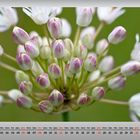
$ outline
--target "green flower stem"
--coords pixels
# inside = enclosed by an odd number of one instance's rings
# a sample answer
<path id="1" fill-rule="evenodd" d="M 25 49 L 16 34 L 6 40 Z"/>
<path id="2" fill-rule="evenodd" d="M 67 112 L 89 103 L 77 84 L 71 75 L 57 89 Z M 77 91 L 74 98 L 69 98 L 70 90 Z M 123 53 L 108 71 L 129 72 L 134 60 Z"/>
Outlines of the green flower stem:
<path id="1" fill-rule="evenodd" d="M 10 55 L 6 53 L 4 53 L 3 56 L 17 63 L 16 59 Z"/>
<path id="2" fill-rule="evenodd" d="M 15 73 L 17 70 L 17 69 L 11 66 L 0 61 L 0 66 L 6 69 Z"/>
<path id="3" fill-rule="evenodd" d="M 94 42 L 95 40 L 103 28 L 105 24 L 104 22 L 101 22 L 99 26 L 98 26 L 95 34 L 93 38 Z"/>
<path id="4" fill-rule="evenodd" d="M 119 66 L 117 67 L 111 71 L 102 75 L 105 77 L 107 77 L 121 70 L 120 69 L 121 66 Z"/>
<path id="5" fill-rule="evenodd" d="M 69 120 L 69 112 L 65 112 L 63 113 L 62 114 L 62 120 L 66 122 L 70 121 Z"/>
<path id="6" fill-rule="evenodd" d="M 61 60 L 63 59 L 59 60 L 59 64 L 61 68 L 62 72 L 62 86 L 65 85 L 65 78 L 64 69 L 63 60 Z"/>
<path id="7" fill-rule="evenodd" d="M 100 102 L 111 104 L 121 105 L 128 106 L 128 102 L 126 101 L 120 101 L 108 99 L 101 99 Z"/>
<path id="8" fill-rule="evenodd" d="M 47 39 L 49 47 L 51 48 L 51 43 L 49 39 L 49 34 L 46 23 L 44 26 L 43 24 L 43 27 L 44 33 Z"/>
<path id="9" fill-rule="evenodd" d="M 77 29 L 74 41 L 74 48 L 76 48 L 79 40 L 81 31 L 81 27 L 79 26 L 78 25 Z"/>
<path id="10" fill-rule="evenodd" d="M 88 86 L 84 86 L 83 89 L 82 87 L 80 91 L 84 91 L 89 90 L 89 89 L 100 85 L 105 83 L 111 79 L 116 77 L 120 75 L 121 75 L 120 71 L 119 73 L 113 75 L 107 78 L 106 78 L 102 81 L 98 82 L 94 84 L 92 84 L 92 81 Z"/>

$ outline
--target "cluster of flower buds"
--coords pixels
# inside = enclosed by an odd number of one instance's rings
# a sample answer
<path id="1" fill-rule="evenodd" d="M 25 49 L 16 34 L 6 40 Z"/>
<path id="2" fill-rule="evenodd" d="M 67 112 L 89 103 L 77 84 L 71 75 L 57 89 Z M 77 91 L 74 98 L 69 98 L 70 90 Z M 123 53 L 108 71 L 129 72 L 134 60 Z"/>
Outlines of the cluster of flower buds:
<path id="1" fill-rule="evenodd" d="M 76 23 L 78 28 L 74 42 L 69 38 L 71 32 L 71 28 L 67 20 L 56 17 L 63 10 L 60 8 L 34 8 L 23 8 L 23 10 L 36 24 L 41 25 L 45 28 L 45 37 L 41 37 L 37 32 L 33 31 L 31 33 L 27 33 L 24 29 L 16 26 L 13 30 L 13 39 L 18 46 L 16 59 L 17 63 L 21 69 L 15 72 L 15 77 L 16 81 L 19 86 L 19 90 L 11 90 L 8 94 L 9 98 L 16 102 L 18 106 L 28 108 L 46 113 L 59 113 L 65 111 L 73 110 L 73 103 L 77 107 L 81 107 L 84 105 L 88 105 L 103 98 L 107 93 L 108 89 L 113 90 L 119 90 L 124 88 L 127 77 L 140 71 L 140 48 L 139 37 L 137 34 L 135 47 L 131 54 L 132 60 L 116 68 L 115 68 L 115 62 L 114 57 L 108 54 L 110 44 L 116 45 L 123 41 L 126 37 L 126 30 L 123 26 L 118 26 L 113 29 L 111 33 L 109 33 L 107 38 L 103 38 L 96 42 L 95 38 L 99 32 L 99 29 L 97 29 L 91 25 L 94 14 L 97 9 L 97 16 L 103 25 L 110 24 L 123 14 L 124 10 L 121 8 L 112 8 L 108 7 L 104 8 L 96 8 L 86 7 L 76 8 Z M 0 57 L 3 53 L 3 49 L 0 46 Z M 35 89 L 38 89 L 36 93 Z"/>

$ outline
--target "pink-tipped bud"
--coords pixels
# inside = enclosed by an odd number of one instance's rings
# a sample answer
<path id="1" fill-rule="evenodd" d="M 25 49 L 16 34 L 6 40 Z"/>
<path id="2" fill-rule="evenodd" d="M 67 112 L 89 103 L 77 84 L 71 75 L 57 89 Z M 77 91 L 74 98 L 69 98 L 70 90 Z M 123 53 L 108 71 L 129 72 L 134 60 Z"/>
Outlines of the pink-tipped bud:
<path id="1" fill-rule="evenodd" d="M 30 94 L 32 91 L 33 86 L 31 82 L 29 81 L 24 81 L 20 83 L 19 88 L 22 93 L 26 95 Z"/>
<path id="2" fill-rule="evenodd" d="M 52 104 L 54 106 L 59 106 L 64 102 L 64 98 L 62 94 L 62 93 L 57 90 L 54 89 L 49 96 L 48 99 Z"/>
<path id="3" fill-rule="evenodd" d="M 109 43 L 113 44 L 117 44 L 123 41 L 126 37 L 126 29 L 125 28 L 121 26 L 117 26 L 117 28 L 116 26 L 110 34 L 109 33 L 108 39 Z"/>
<path id="4" fill-rule="evenodd" d="M 136 61 L 130 61 L 125 64 L 121 66 L 121 71 L 122 75 L 127 76 L 129 76 L 137 73 L 140 72 L 140 62 Z"/>
<path id="5" fill-rule="evenodd" d="M 114 66 L 114 58 L 111 56 L 107 56 L 103 58 L 99 64 L 99 70 L 104 73 L 108 72 L 112 70 Z"/>
<path id="6" fill-rule="evenodd" d="M 47 73 L 42 73 L 44 74 L 40 74 L 37 78 L 36 80 L 37 82 L 40 86 L 40 87 L 44 88 L 48 88 L 50 85 L 50 81 Z"/>
<path id="7" fill-rule="evenodd" d="M 19 107 L 30 108 L 32 107 L 32 101 L 29 97 L 25 96 L 20 96 L 22 97 L 18 97 L 16 101 L 16 102 Z"/>
<path id="8" fill-rule="evenodd" d="M 39 49 L 35 44 L 30 41 L 29 41 L 27 42 L 26 42 L 24 46 L 27 54 L 30 55 L 31 58 L 35 58 L 39 56 Z"/>
<path id="9" fill-rule="evenodd" d="M 53 110 L 53 105 L 49 102 L 51 101 L 45 100 L 44 100 L 40 102 L 39 105 L 40 110 L 45 113 L 51 113 Z"/>
<path id="10" fill-rule="evenodd" d="M 117 76 L 119 77 L 116 77 L 108 81 L 108 85 L 110 89 L 115 90 L 119 90 L 123 88 L 124 88 L 125 84 L 126 78 L 121 76 Z"/>
<path id="11" fill-rule="evenodd" d="M 79 96 L 79 97 L 77 101 L 77 104 L 81 106 L 84 105 L 86 105 L 91 101 L 89 96 L 87 94 L 83 93 Z"/>
<path id="12" fill-rule="evenodd" d="M 87 7 L 83 7 L 79 8 L 79 6 L 76 10 L 77 17 L 76 20 L 77 25 L 84 27 L 89 25 L 91 23 L 93 16 L 93 14 L 95 10 L 93 8 Z"/>
<path id="13" fill-rule="evenodd" d="M 103 87 L 95 87 L 92 91 L 92 95 L 93 99 L 98 100 L 99 100 L 105 95 L 105 91 Z"/>
<path id="14" fill-rule="evenodd" d="M 82 65 L 82 60 L 78 58 L 73 58 L 70 62 L 69 69 L 72 74 L 75 74 L 80 72 Z"/>
<path id="15" fill-rule="evenodd" d="M 92 72 L 96 67 L 96 55 L 91 53 L 90 55 L 89 53 L 84 63 L 84 66 L 85 70 L 89 71 L 87 72 Z"/>
<path id="16" fill-rule="evenodd" d="M 13 31 L 13 35 L 12 33 L 14 41 L 18 44 L 24 45 L 27 41 L 29 41 L 30 38 L 27 32 L 23 30 L 23 29 L 16 26 L 17 27 L 14 27 Z"/>
<path id="17" fill-rule="evenodd" d="M 51 78 L 58 79 L 61 75 L 61 70 L 59 66 L 60 65 L 58 65 L 54 63 L 50 65 L 48 69 L 49 74 L 53 77 Z"/>
<path id="18" fill-rule="evenodd" d="M 28 54 L 24 53 L 20 53 L 19 55 L 18 53 L 16 58 L 19 65 L 23 70 L 30 70 L 32 67 L 33 62 L 31 58 Z"/>
<path id="19" fill-rule="evenodd" d="M 30 33 L 30 41 L 36 45 L 36 46 L 40 48 L 42 44 L 42 39 L 38 34 L 37 32 L 33 31 Z"/>
<path id="20" fill-rule="evenodd" d="M 65 50 L 64 42 L 61 40 L 57 40 L 52 43 L 53 51 L 54 56 L 59 59 L 64 57 L 65 54 L 63 53 L 65 53 L 64 48 Z"/>
<path id="21" fill-rule="evenodd" d="M 26 53 L 26 51 L 24 47 L 24 45 L 18 45 L 17 50 L 17 54 L 24 53 Z"/>
<path id="22" fill-rule="evenodd" d="M 60 18 L 53 17 L 49 19 L 48 24 L 48 29 L 52 37 L 57 39 L 61 37 L 62 31 L 62 22 Z"/>
<path id="23" fill-rule="evenodd" d="M 107 40 L 105 39 L 101 39 L 103 40 L 98 41 L 96 47 L 96 53 L 99 55 L 104 55 L 108 52 L 107 51 L 109 44 Z"/>

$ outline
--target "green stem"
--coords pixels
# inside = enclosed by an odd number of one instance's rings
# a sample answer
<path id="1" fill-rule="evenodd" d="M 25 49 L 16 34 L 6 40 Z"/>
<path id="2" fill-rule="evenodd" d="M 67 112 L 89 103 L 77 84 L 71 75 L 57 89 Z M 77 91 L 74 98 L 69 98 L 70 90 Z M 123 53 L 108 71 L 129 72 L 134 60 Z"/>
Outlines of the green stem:
<path id="1" fill-rule="evenodd" d="M 0 66 L 6 69 L 15 73 L 17 70 L 17 69 L 9 65 L 2 62 L 0 62 Z"/>
<path id="2" fill-rule="evenodd" d="M 69 120 L 69 112 L 65 112 L 63 113 L 62 114 L 62 120 L 66 122 L 70 121 Z"/>
<path id="3" fill-rule="evenodd" d="M 128 102 L 126 101 L 120 101 L 108 99 L 101 99 L 100 102 L 112 104 L 121 105 L 128 106 Z"/>
<path id="4" fill-rule="evenodd" d="M 95 42 L 95 40 L 101 31 L 105 24 L 102 22 L 101 22 L 97 29 L 93 39 Z"/>
<path id="5" fill-rule="evenodd" d="M 76 48 L 78 43 L 81 31 L 81 27 L 79 26 L 78 26 L 75 37 L 74 42 L 74 48 Z"/>
<path id="6" fill-rule="evenodd" d="M 49 47 L 51 47 L 51 44 L 49 38 L 49 34 L 47 29 L 47 25 L 43 25 L 43 27 L 44 33 L 47 39 Z"/>
<path id="7" fill-rule="evenodd" d="M 2 55 L 9 59 L 17 63 L 16 59 L 13 57 L 6 53 L 5 53 Z"/>

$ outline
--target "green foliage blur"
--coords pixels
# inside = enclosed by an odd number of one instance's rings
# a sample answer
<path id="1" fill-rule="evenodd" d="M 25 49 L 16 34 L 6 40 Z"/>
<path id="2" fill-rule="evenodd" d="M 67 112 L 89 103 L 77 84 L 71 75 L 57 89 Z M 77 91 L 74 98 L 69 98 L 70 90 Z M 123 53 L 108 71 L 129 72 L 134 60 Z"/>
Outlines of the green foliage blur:
<path id="1" fill-rule="evenodd" d="M 117 66 L 122 64 L 126 62 L 130 59 L 130 53 L 134 45 L 135 41 L 135 34 L 140 32 L 140 8 L 126 8 L 126 13 L 120 17 L 113 23 L 110 25 L 106 25 L 98 37 L 97 40 L 107 37 L 114 27 L 120 25 L 124 26 L 128 32 L 127 37 L 123 42 L 117 45 L 112 45 L 110 49 L 109 54 L 113 55 L 115 59 L 115 65 Z M 70 121 L 109 121 L 107 122 L 114 121 L 131 121 L 129 117 L 129 108 L 126 106 L 115 105 L 97 102 L 92 105 L 84 107 L 78 111 L 70 111 Z M 48 115 L 17 107 L 15 104 L 9 104 L 0 107 L 0 121 L 62 121 L 61 115 Z M 140 92 L 140 74 L 138 74 L 128 78 L 126 85 L 124 89 L 120 91 L 112 91 L 106 94 L 105 98 L 113 99 L 118 100 L 123 100 L 127 101 L 130 97 L 136 93 Z M 18 26 L 24 29 L 28 32 L 34 30 L 38 32 L 42 37 L 44 34 L 41 26 L 36 25 L 30 18 L 23 13 L 21 8 L 17 8 L 19 19 Z M 8 71 L 0 67 L 0 90 L 9 90 L 14 88 L 18 88 L 14 77 L 14 73 Z M 4 48 L 5 52 L 15 57 L 16 53 L 16 45 L 12 39 L 12 27 L 9 30 L 0 34 L 0 43 Z M 75 8 L 65 8 L 60 16 L 61 17 L 65 17 L 71 23 L 72 27 L 72 38 L 73 40 L 76 30 L 76 25 Z M 96 27 L 99 25 L 99 21 L 97 18 L 96 13 L 93 19 L 93 21 L 91 25 Z M 2 58 L 2 60 L 16 67 L 12 62 L 6 59 Z"/>

